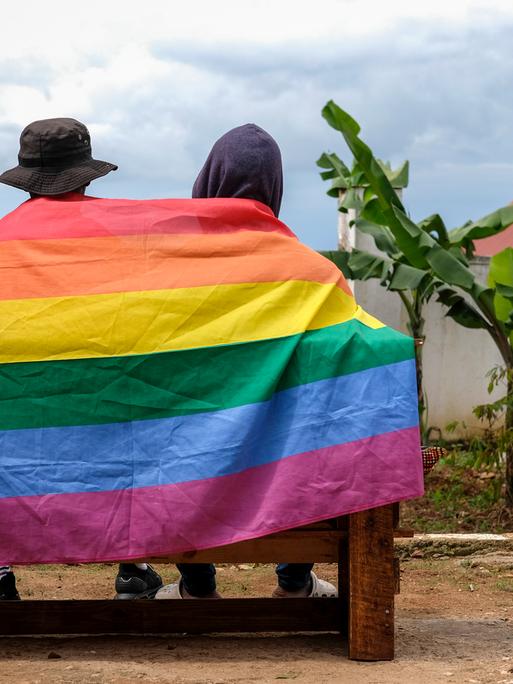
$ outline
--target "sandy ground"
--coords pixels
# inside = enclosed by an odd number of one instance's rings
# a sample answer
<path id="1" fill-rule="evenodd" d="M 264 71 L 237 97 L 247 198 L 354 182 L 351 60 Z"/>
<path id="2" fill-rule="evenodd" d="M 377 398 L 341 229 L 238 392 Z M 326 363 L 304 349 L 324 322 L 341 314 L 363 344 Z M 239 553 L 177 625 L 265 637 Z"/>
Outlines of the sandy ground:
<path id="1" fill-rule="evenodd" d="M 0 682 L 73 684 L 88 682 L 122 684 L 140 681 L 155 683 L 186 683 L 271 682 L 291 680 L 298 683 L 349 682 L 353 684 L 425 683 L 450 682 L 513 684 L 513 557 L 496 554 L 476 559 L 413 559 L 402 563 L 402 588 L 397 600 L 396 660 L 389 663 L 360 663 L 347 661 L 345 645 L 339 636 L 332 634 L 299 635 L 183 636 L 160 638 L 116 637 L 86 638 L 5 638 L 0 640 Z M 19 568 L 19 591 L 27 598 L 105 598 L 111 596 L 116 567 L 103 566 Z M 227 596 L 268 596 L 275 582 L 271 566 L 221 566 L 218 573 L 220 590 Z M 335 566 L 318 566 L 319 574 L 328 579 L 335 578 Z M 167 565 L 160 568 L 167 582 L 177 576 Z"/>

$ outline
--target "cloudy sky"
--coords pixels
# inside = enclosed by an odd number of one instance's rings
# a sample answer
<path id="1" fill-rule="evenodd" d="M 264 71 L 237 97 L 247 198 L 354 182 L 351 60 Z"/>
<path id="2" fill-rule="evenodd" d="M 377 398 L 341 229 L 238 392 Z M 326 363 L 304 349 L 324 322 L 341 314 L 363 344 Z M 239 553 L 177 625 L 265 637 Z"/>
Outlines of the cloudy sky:
<path id="1" fill-rule="evenodd" d="M 92 132 L 94 156 L 118 163 L 119 171 L 95 182 L 91 193 L 100 196 L 145 197 L 189 196 L 192 184 L 213 142 L 230 127 L 253 121 L 270 131 L 282 149 L 285 171 L 283 218 L 303 240 L 317 249 L 336 246 L 336 207 L 319 177 L 315 161 L 323 150 L 335 151 L 347 161 L 345 142 L 321 119 L 320 110 L 332 98 L 362 124 L 363 136 L 379 156 L 397 163 L 407 158 L 411 163 L 411 179 L 404 201 L 416 219 L 438 210 L 452 227 L 513 201 L 513 2 L 509 0 L 432 0 L 428 3 L 345 0 L 292 1 L 286 0 L 233 0 L 181 2 L 173 0 L 91 0 L 80 5 L 56 0 L 3 4 L 0 28 L 0 170 L 15 165 L 20 131 L 32 119 L 69 115 L 85 122 Z M 0 185 L 0 214 L 13 209 L 25 196 L 19 191 Z"/>

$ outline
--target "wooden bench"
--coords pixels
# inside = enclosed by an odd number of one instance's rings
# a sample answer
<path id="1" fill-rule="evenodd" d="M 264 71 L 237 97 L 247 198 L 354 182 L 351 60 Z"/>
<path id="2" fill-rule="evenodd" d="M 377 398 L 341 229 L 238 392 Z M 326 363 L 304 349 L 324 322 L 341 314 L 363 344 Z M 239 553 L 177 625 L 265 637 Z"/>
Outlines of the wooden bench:
<path id="1" fill-rule="evenodd" d="M 394 564 L 393 537 L 409 535 L 398 530 L 398 504 L 393 504 L 253 540 L 208 550 L 150 559 L 160 563 L 214 562 L 223 563 L 256 562 L 262 563 L 295 562 L 338 563 L 339 599 L 275 599 L 269 598 L 177 601 L 49 600 L 24 600 L 20 602 L 5 602 L 0 605 L 0 635 L 54 635 L 206 633 L 210 632 L 337 631 L 347 639 L 349 658 L 359 660 L 391 660 L 394 656 L 394 592 L 398 579 L 398 567 Z"/>

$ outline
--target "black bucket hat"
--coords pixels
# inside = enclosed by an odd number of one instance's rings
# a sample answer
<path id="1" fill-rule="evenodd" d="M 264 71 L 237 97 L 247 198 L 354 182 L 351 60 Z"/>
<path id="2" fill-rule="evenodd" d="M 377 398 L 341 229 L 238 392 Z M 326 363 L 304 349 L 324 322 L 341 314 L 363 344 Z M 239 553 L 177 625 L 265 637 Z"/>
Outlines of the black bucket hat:
<path id="1" fill-rule="evenodd" d="M 19 165 L 0 174 L 0 182 L 23 190 L 27 192 L 42 195 L 55 195 L 73 191 L 86 185 L 91 181 L 117 169 L 117 165 L 93 159 L 89 132 L 85 125 L 73 118 L 53 118 L 32 122 L 22 132 L 20 138 Z"/>

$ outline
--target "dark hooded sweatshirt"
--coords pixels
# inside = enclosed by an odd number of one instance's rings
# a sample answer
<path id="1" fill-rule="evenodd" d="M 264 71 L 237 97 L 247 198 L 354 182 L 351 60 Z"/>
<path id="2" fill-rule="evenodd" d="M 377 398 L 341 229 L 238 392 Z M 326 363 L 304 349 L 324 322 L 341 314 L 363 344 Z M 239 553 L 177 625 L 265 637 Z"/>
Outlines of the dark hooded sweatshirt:
<path id="1" fill-rule="evenodd" d="M 243 198 L 257 200 L 270 207 L 277 218 L 280 209 L 283 187 L 281 153 L 275 140 L 265 131 L 254 124 L 247 124 L 231 130 L 221 137 L 214 145 L 194 184 L 192 194 L 192 198 Z"/>

